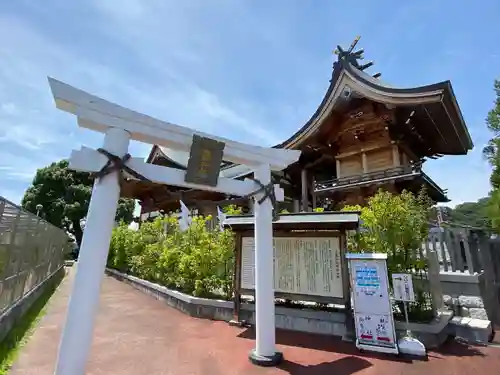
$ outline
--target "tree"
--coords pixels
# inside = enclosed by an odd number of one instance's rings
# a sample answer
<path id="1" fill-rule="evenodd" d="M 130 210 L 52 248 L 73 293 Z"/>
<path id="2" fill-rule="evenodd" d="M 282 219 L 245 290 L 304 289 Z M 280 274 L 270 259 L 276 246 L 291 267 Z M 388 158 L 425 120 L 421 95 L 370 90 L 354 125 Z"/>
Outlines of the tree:
<path id="1" fill-rule="evenodd" d="M 429 228 L 429 214 L 432 203 L 423 190 L 417 196 L 405 190 L 400 194 L 394 194 L 380 189 L 377 194 L 370 198 L 366 206 L 347 206 L 342 209 L 348 211 L 361 211 L 362 228 L 352 239 L 350 251 L 382 252 L 388 254 L 388 267 L 390 272 L 404 272 L 421 269 L 425 266 L 418 258 L 418 254 L 427 237 Z"/>
<path id="2" fill-rule="evenodd" d="M 493 107 L 489 112 L 486 119 L 486 123 L 489 130 L 493 133 L 493 137 L 489 141 L 487 146 L 483 149 L 483 153 L 492 166 L 493 170 L 490 179 L 492 190 L 490 193 L 490 202 L 488 210 L 488 214 L 493 227 L 496 231 L 500 230 L 500 147 L 500 80 L 495 80 L 494 85 L 494 89 L 496 96 Z"/>
<path id="3" fill-rule="evenodd" d="M 440 206 L 441 216 L 443 221 L 449 223 L 450 225 L 489 229 L 491 228 L 491 221 L 489 212 L 491 208 L 491 197 L 485 197 L 473 202 L 466 202 L 459 204 L 453 208 L 445 206 Z M 430 221 L 436 223 L 438 220 L 438 211 L 437 207 L 432 207 L 430 211 Z"/>
<path id="4" fill-rule="evenodd" d="M 480 198 L 477 202 L 466 202 L 458 205 L 453 209 L 451 210 L 449 219 L 453 224 L 457 224 L 479 228 L 491 228 L 491 221 L 488 216 L 490 201 L 490 197 Z"/>
<path id="5" fill-rule="evenodd" d="M 46 167 L 38 169 L 32 183 L 25 193 L 21 203 L 23 208 L 33 213 L 37 214 L 37 206 L 42 205 L 39 215 L 52 224 L 58 227 L 63 228 L 75 236 L 76 243 L 80 246 L 83 233 L 79 222 L 87 215 L 93 183 L 93 179 L 89 173 L 75 171 L 68 169 L 68 160 L 62 160 L 53 163 Z M 129 199 L 120 199 L 116 220 L 130 223 L 133 219 L 134 201 Z"/>
<path id="6" fill-rule="evenodd" d="M 425 284 L 421 281 L 424 277 L 427 266 L 426 259 L 419 256 L 423 245 L 427 240 L 429 228 L 428 221 L 432 203 L 423 189 L 417 196 L 404 190 L 401 194 L 392 194 L 386 191 L 379 190 L 377 194 L 370 198 L 366 206 L 347 206 L 342 209 L 348 211 L 360 211 L 362 224 L 359 231 L 348 238 L 349 251 L 359 252 L 387 253 L 387 263 L 389 275 L 393 273 L 413 273 L 415 277 L 420 278 L 419 282 L 414 284 L 416 297 L 414 303 L 407 304 L 409 319 L 416 321 L 426 321 L 432 318 L 432 310 L 428 309 L 429 291 Z M 397 313 L 399 316 L 404 309 L 401 303 L 397 303 L 398 309 Z M 391 276 L 388 282 L 392 284 Z"/>

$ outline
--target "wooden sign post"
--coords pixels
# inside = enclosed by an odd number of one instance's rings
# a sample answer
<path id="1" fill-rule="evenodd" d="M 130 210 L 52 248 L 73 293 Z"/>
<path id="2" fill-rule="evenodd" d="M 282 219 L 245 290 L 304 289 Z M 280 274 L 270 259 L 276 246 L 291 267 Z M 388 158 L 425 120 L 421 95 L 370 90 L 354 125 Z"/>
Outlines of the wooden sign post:
<path id="1" fill-rule="evenodd" d="M 70 300 L 65 325 L 60 344 L 55 375 L 84 375 L 92 340 L 95 317 L 98 309 L 100 286 L 103 278 L 120 191 L 119 182 L 120 169 L 124 169 L 134 177 L 146 179 L 157 183 L 219 192 L 239 196 L 245 196 L 259 190 L 260 184 L 250 180 L 241 181 L 218 177 L 214 166 L 223 151 L 225 160 L 255 168 L 254 177 L 265 185 L 271 184 L 271 170 L 281 170 L 299 159 L 300 151 L 257 147 L 195 132 L 190 129 L 158 120 L 119 106 L 53 79 L 48 79 L 58 108 L 77 116 L 79 126 L 105 134 L 103 149 L 95 150 L 84 147 L 71 153 L 69 168 L 80 171 L 98 173 L 92 194 L 77 269 Z M 262 364 L 274 363 L 281 355 L 276 352 L 274 316 L 273 282 L 272 255 L 272 205 L 270 199 L 258 201 L 265 196 L 263 191 L 255 196 L 255 214 L 256 266 L 259 270 L 256 281 L 257 297 L 256 348 L 252 353 L 255 363 Z M 199 147 L 200 155 L 193 154 L 193 175 L 187 176 L 185 171 L 145 163 L 142 159 L 130 158 L 127 151 L 130 139 L 167 147 L 181 151 L 191 151 L 193 141 L 201 137 L 213 140 L 210 147 Z M 284 191 L 278 186 L 274 186 L 274 195 L 278 201 L 284 200 Z M 203 150 L 211 149 L 210 159 Z M 219 142 L 218 148 L 213 146 L 214 142 Z"/>
<path id="2" fill-rule="evenodd" d="M 407 303 L 416 301 L 413 286 L 412 274 L 397 273 L 393 273 L 392 278 L 394 294 L 394 300 L 403 302 L 403 307 L 406 325 L 406 334 L 399 339 L 398 343 L 399 351 L 404 354 L 408 354 L 416 356 L 426 356 L 426 349 L 423 343 L 413 336 L 410 329 Z"/>
<path id="3" fill-rule="evenodd" d="M 277 298 L 312 301 L 320 303 L 344 305 L 346 314 L 345 339 L 353 334 L 348 269 L 345 257 L 347 244 L 346 231 L 358 229 L 359 223 L 359 212 L 344 212 L 335 212 L 288 214 L 281 214 L 274 220 L 273 246 L 268 252 L 271 258 L 267 265 L 268 275 L 273 278 L 274 289 L 273 296 Z M 240 318 L 241 306 L 241 295 L 258 295 L 259 287 L 258 280 L 262 269 L 255 256 L 257 242 L 253 232 L 259 228 L 254 225 L 254 217 L 247 215 L 227 216 L 223 225 L 232 229 L 236 236 L 234 316 L 233 324 L 243 323 Z M 256 312 L 260 308 L 257 303 Z"/>

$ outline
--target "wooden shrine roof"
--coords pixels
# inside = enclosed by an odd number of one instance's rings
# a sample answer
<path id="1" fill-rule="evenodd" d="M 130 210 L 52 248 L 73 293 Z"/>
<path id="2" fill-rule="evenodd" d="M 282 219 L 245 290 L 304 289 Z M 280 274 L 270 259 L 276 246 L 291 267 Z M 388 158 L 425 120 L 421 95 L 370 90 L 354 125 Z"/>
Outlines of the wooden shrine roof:
<path id="1" fill-rule="evenodd" d="M 348 211 L 329 211 L 327 212 L 305 212 L 297 213 L 279 214 L 273 222 L 273 228 L 276 230 L 288 230 L 292 229 L 301 230 L 354 230 L 358 228 L 360 224 L 360 212 Z M 224 226 L 229 227 L 236 231 L 240 231 L 253 230 L 254 224 L 254 215 L 236 215 L 232 216 L 228 215 L 223 223 Z"/>
<path id="2" fill-rule="evenodd" d="M 200 206 L 209 201 L 216 201 L 225 199 L 225 195 L 221 193 L 191 189 L 184 189 L 171 186 L 167 186 L 148 181 L 140 181 L 132 179 L 127 179 L 123 178 L 120 183 L 121 187 L 121 197 L 135 199 L 139 200 L 144 210 L 149 211 L 162 210 L 169 211 L 179 209 L 179 199 L 189 206 Z"/>
<path id="3" fill-rule="evenodd" d="M 413 88 L 398 88 L 387 85 L 356 68 L 345 60 L 335 62 L 330 85 L 319 107 L 307 123 L 288 139 L 275 147 L 297 148 L 319 129 L 330 112 L 345 103 L 345 96 L 360 96 L 393 107 L 398 107 L 407 112 L 408 118 L 413 111 L 414 123 L 425 137 L 434 153 L 454 155 L 460 155 L 465 154 L 474 147 L 472 141 L 458 104 L 450 81 L 444 81 L 439 83 Z"/>
<path id="4" fill-rule="evenodd" d="M 276 148 L 299 149 L 304 148 L 315 134 L 319 133 L 320 128 L 326 126 L 337 126 L 331 120 L 331 113 L 346 111 L 348 102 L 356 98 L 365 98 L 371 101 L 381 103 L 393 109 L 398 109 L 398 121 L 403 122 L 411 118 L 411 128 L 416 129 L 417 135 L 410 131 L 400 136 L 411 137 L 422 137 L 421 143 L 425 145 L 424 156 L 432 157 L 446 155 L 463 155 L 473 148 L 473 143 L 465 123 L 450 81 L 446 81 L 418 87 L 408 88 L 400 88 L 389 85 L 365 72 L 351 59 L 340 59 L 334 63 L 329 87 L 319 106 L 306 124 L 282 143 L 272 147 Z M 173 151 L 167 148 L 155 146 L 151 151 L 149 162 L 159 155 L 184 169 L 187 164 L 188 152 Z M 247 167 L 225 162 L 222 166 L 221 174 L 231 178 L 241 177 L 251 173 L 251 169 Z M 400 124 L 394 124 L 393 128 L 400 129 Z"/>

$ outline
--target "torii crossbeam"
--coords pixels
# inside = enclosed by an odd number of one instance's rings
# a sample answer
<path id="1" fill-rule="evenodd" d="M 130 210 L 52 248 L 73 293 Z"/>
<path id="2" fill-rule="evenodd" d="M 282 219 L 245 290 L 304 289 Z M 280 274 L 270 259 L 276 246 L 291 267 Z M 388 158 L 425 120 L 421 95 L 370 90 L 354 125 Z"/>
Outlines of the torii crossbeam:
<path id="1" fill-rule="evenodd" d="M 58 109 L 77 115 L 78 126 L 105 133 L 103 150 L 120 158 L 127 154 L 129 143 L 131 139 L 189 152 L 194 134 L 226 143 L 223 156 L 225 160 L 254 167 L 254 178 L 264 185 L 271 185 L 271 170 L 281 170 L 298 160 L 301 151 L 267 148 L 245 144 L 197 132 L 185 127 L 164 122 L 109 102 L 49 77 L 49 83 Z M 120 193 L 118 170 L 114 170 L 96 180 L 94 185 L 81 246 L 76 274 L 67 314 L 66 322 L 60 343 L 55 375 L 84 375 L 93 335 L 94 321 L 98 308 L 100 287 L 104 274 L 114 220 Z M 255 195 L 255 253 L 256 275 L 255 279 L 256 299 L 256 346 L 250 355 L 254 363 L 268 364 L 276 362 L 282 355 L 276 351 L 273 277 L 272 206 L 270 199 L 257 202 L 266 196 L 264 191 Z M 176 169 L 148 164 L 139 159 L 132 158 L 127 161 L 127 166 L 146 178 L 157 183 L 221 192 L 233 195 L 244 196 L 258 190 L 259 184 L 250 180 L 240 181 L 219 177 L 216 186 L 201 185 L 185 181 L 185 172 Z M 71 153 L 70 168 L 81 171 L 99 172 L 109 159 L 97 150 L 84 147 Z M 274 188 L 276 199 L 281 202 L 284 198 L 284 192 L 277 184 Z"/>

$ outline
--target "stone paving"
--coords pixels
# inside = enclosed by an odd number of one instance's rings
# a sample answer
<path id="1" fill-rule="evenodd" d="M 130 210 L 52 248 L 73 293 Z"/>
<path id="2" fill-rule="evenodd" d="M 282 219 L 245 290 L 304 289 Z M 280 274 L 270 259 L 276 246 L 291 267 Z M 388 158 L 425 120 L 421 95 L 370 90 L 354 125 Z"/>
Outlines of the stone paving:
<path id="1" fill-rule="evenodd" d="M 248 363 L 247 354 L 254 346 L 252 330 L 230 327 L 225 323 L 191 318 L 136 290 L 110 277 L 106 277 L 101 290 L 101 302 L 87 374 L 146 375 L 162 374 L 183 375 L 195 374 L 206 375 L 254 375 L 261 374 L 352 375 L 405 374 L 446 375 L 475 374 L 485 370 L 500 369 L 500 347 L 473 347 L 453 342 L 448 343 L 438 352 L 431 352 L 427 361 L 404 359 L 382 355 L 360 354 L 352 344 L 343 343 L 330 337 L 283 331 L 277 331 L 278 344 L 285 357 L 284 363 L 278 368 L 261 368 Z M 58 344 L 74 271 L 71 271 L 50 302 L 47 313 L 15 364 L 10 375 L 52 375 L 56 358 Z"/>

